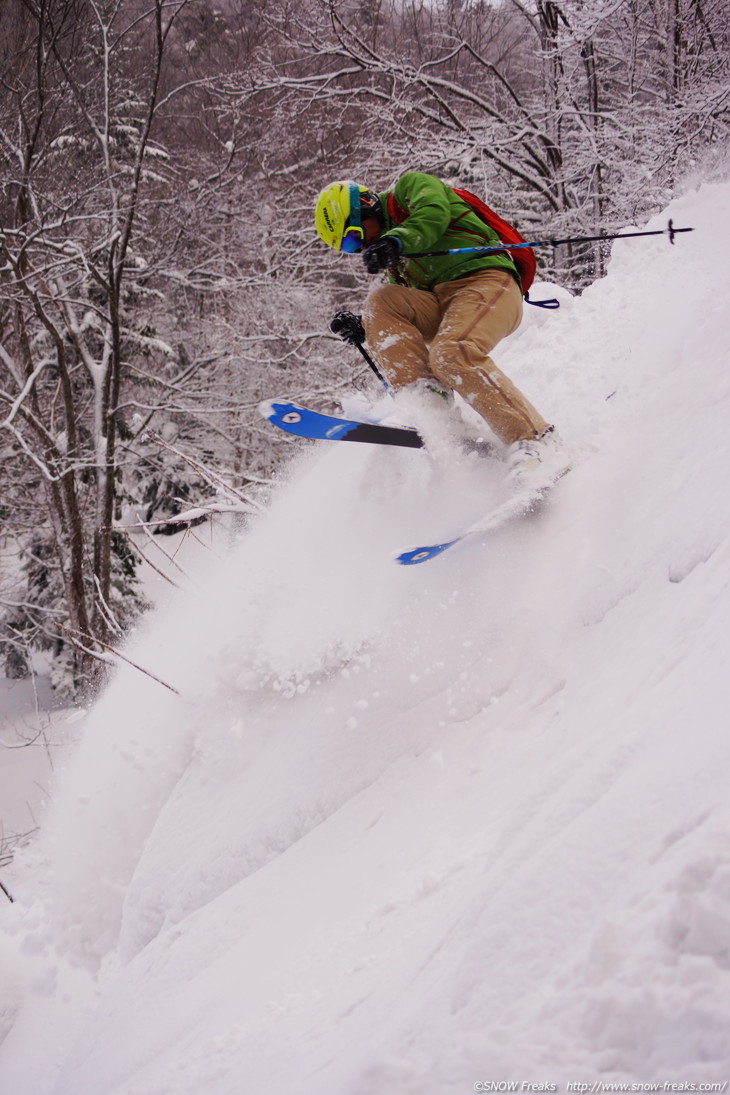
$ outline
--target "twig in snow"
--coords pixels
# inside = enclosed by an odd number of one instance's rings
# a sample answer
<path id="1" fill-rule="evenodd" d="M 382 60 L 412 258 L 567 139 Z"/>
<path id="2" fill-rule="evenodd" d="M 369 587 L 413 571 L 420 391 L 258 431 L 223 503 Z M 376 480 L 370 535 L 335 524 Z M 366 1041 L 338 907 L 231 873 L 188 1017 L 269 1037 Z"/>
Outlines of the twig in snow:
<path id="1" fill-rule="evenodd" d="M 132 548 L 144 562 L 148 565 L 161 577 L 175 588 L 180 589 L 179 585 L 159 568 L 147 557 L 139 546 L 135 542 L 128 529 L 132 527 L 139 527 L 144 528 L 144 525 L 137 525 L 133 526 L 125 526 L 122 530 L 129 543 Z"/>
<path id="2" fill-rule="evenodd" d="M 113 665 L 114 661 L 90 649 L 79 642 L 79 638 L 89 642 L 97 643 L 116 657 L 120 659 L 177 695 L 181 694 L 177 689 L 146 669 L 125 656 L 113 647 L 101 640 L 65 626 L 56 622 L 56 627 L 68 634 L 73 645 L 90 656 L 104 663 Z"/>
<path id="3" fill-rule="evenodd" d="M 254 512 L 263 510 L 263 506 L 239 492 L 216 473 L 204 467 L 201 463 L 167 442 L 158 434 L 151 432 L 148 436 L 156 443 L 174 454 L 187 463 L 195 470 L 214 488 L 222 488 L 224 492 L 234 497 L 248 507 Z"/>

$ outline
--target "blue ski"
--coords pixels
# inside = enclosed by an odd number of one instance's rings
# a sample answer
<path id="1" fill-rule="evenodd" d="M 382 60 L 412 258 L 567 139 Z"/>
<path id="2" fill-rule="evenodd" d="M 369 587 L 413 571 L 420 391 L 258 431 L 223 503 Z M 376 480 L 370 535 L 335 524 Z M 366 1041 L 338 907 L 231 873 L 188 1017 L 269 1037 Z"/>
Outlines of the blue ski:
<path id="1" fill-rule="evenodd" d="M 413 448 L 425 448 L 425 443 L 420 434 L 413 428 L 382 424 L 342 418 L 307 409 L 296 403 L 272 400 L 259 403 L 259 412 L 275 426 L 287 433 L 304 438 L 359 442 L 380 445 Z M 493 458 L 498 455 L 495 447 L 489 440 L 464 438 L 460 442 L 465 452 Z"/>
<path id="2" fill-rule="evenodd" d="M 429 561 L 456 545 L 472 538 L 477 538 L 515 518 L 526 515 L 536 510 L 545 499 L 557 480 L 568 472 L 566 468 L 555 478 L 539 487 L 521 491 L 512 496 L 470 526 L 465 531 L 451 539 L 443 542 L 425 545 L 401 552 L 396 557 L 396 561 L 402 565 L 414 565 Z"/>
<path id="3" fill-rule="evenodd" d="M 424 445 L 422 437 L 413 429 L 341 418 L 310 410 L 292 402 L 282 402 L 271 400 L 259 404 L 260 413 L 274 425 L 286 432 L 303 438 L 361 442 L 421 449 Z"/>

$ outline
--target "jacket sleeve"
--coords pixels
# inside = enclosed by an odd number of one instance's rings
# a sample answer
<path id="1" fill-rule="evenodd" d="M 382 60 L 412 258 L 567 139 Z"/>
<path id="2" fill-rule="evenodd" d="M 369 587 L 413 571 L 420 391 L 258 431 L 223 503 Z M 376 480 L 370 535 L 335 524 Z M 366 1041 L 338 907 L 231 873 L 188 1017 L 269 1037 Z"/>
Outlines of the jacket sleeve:
<path id="1" fill-rule="evenodd" d="M 401 176 L 394 189 L 395 201 L 410 213 L 407 220 L 385 234 L 400 237 L 405 252 L 426 250 L 437 242 L 447 229 L 452 216 L 448 189 L 440 179 L 424 173 L 410 172 Z"/>

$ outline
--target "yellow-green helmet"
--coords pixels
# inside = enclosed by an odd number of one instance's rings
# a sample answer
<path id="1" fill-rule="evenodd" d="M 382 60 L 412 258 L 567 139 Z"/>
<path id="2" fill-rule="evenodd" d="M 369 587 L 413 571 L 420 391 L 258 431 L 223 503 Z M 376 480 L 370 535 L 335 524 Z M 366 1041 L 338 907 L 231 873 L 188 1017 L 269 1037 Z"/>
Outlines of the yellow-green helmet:
<path id="1" fill-rule="evenodd" d="M 364 243 L 364 234 L 362 226 L 362 216 L 374 215 L 379 211 L 380 205 L 377 195 L 370 192 L 367 187 L 348 180 L 333 182 L 321 191 L 317 200 L 315 212 L 315 227 L 321 239 L 329 246 L 339 251 L 355 253 L 361 250 Z"/>

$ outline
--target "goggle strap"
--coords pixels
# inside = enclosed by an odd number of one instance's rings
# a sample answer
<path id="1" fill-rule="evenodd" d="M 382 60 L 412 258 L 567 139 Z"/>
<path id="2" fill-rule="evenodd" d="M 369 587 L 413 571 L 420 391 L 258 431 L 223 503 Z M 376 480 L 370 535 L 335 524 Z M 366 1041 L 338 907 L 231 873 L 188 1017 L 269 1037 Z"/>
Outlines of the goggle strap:
<path id="1" fill-rule="evenodd" d="M 362 228 L 361 219 L 361 211 L 360 190 L 357 184 L 351 183 L 349 186 L 350 212 L 348 220 L 349 226 L 360 229 Z"/>

